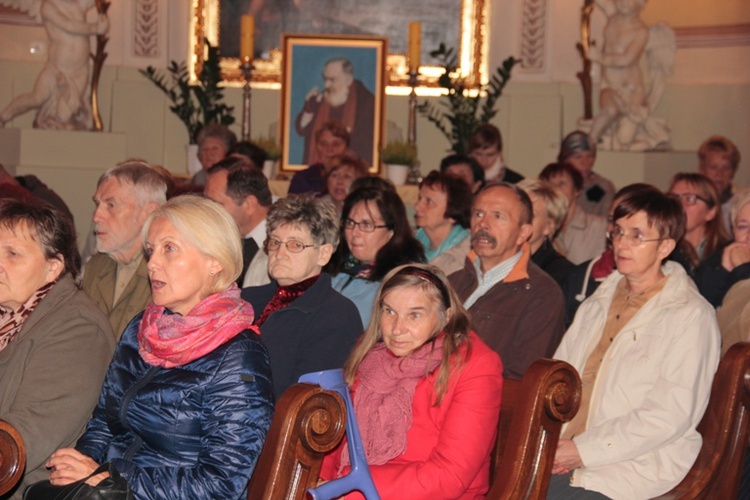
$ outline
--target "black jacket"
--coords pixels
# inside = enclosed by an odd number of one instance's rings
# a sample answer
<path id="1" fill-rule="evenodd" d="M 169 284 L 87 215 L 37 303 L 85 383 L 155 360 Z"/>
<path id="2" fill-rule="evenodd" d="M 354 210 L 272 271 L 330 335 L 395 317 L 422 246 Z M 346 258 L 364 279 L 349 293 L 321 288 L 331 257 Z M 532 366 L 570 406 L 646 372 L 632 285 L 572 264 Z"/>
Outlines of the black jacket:
<path id="1" fill-rule="evenodd" d="M 277 401 L 287 388 L 297 382 L 301 375 L 312 372 L 342 367 L 355 343 L 363 331 L 360 315 L 355 305 L 331 287 L 331 276 L 322 273 L 317 281 L 297 299 L 288 306 L 271 314 L 261 326 L 261 337 L 269 352 L 273 377 L 274 391 Z M 278 284 L 274 281 L 266 285 L 242 289 L 242 298 L 253 306 L 256 316 L 260 316 L 276 291 Z"/>

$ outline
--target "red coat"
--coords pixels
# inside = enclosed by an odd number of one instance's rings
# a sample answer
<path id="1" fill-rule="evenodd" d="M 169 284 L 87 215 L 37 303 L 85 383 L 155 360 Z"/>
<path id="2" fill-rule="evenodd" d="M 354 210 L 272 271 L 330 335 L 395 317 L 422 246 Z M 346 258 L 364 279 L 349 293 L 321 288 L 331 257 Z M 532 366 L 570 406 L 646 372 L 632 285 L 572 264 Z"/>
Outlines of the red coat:
<path id="1" fill-rule="evenodd" d="M 461 371 L 451 374 L 449 386 L 439 407 L 433 406 L 433 388 L 437 371 L 421 380 L 416 387 L 413 403 L 413 423 L 407 434 L 407 450 L 400 456 L 383 465 L 369 467 L 381 499 L 484 499 L 489 487 L 490 454 L 496 437 L 502 393 L 502 364 L 498 355 L 488 347 L 475 333 L 470 332 L 471 353 Z M 339 469 L 341 446 L 324 459 L 320 479 L 329 480 L 335 478 Z M 356 491 L 345 498 L 364 498 Z M 356 399 L 356 381 L 352 395 Z M 464 345 L 461 354 L 467 353 Z M 348 473 L 348 466 L 342 473 Z"/>

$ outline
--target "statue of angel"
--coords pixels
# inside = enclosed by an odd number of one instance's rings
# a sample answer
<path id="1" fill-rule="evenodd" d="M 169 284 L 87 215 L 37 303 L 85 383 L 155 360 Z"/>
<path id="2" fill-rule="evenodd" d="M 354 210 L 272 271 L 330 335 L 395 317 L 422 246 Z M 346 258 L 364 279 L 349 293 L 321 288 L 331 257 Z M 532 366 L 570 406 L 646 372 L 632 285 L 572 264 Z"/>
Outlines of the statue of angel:
<path id="1" fill-rule="evenodd" d="M 34 122 L 34 128 L 66 130 L 87 130 L 92 128 L 89 81 L 90 35 L 104 35 L 109 30 L 109 21 L 106 14 L 99 14 L 95 22 L 87 22 L 86 13 L 95 6 L 95 0 L 0 0 L 0 4 L 26 13 L 44 25 L 50 40 L 47 61 L 37 77 L 33 88 L 30 92 L 16 96 L 0 114 L 0 127 L 15 117 L 32 109 L 38 109 Z"/>
<path id="2" fill-rule="evenodd" d="M 604 29 L 604 42 L 601 51 L 593 44 L 589 49 L 590 60 L 601 65 L 600 112 L 594 117 L 591 127 L 591 136 L 603 149 L 633 151 L 671 149 L 670 143 L 669 126 L 665 120 L 651 115 L 662 97 L 665 86 L 665 78 L 672 73 L 676 45 L 674 31 L 662 22 L 648 28 L 639 17 L 646 0 L 596 0 L 596 4 L 607 14 L 607 22 Z M 648 61 L 650 85 L 646 85 L 640 62 L 645 52 Z"/>

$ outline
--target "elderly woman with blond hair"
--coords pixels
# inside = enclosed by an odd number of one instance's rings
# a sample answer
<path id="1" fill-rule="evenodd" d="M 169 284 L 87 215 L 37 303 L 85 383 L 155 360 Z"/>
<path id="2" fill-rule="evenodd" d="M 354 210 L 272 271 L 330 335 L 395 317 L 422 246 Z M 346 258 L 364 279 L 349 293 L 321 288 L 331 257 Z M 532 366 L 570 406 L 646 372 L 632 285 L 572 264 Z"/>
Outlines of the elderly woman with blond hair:
<path id="1" fill-rule="evenodd" d="M 562 192 L 553 185 L 545 181 L 534 179 L 525 179 L 517 184 L 522 189 L 528 194 L 533 206 L 532 233 L 529 242 L 532 255 L 532 261 L 548 274 L 562 287 L 575 267 L 569 260 L 555 250 L 552 242 L 565 221 L 569 206 L 568 200 Z"/>
<path id="2" fill-rule="evenodd" d="M 0 202 L 0 418 L 17 427 L 26 447 L 26 460 L 24 476 L 19 486 L 10 493 L 12 498 L 20 498 L 26 486 L 47 477 L 45 463 L 50 454 L 59 447 L 72 446 L 83 431 L 94 407 L 114 348 L 115 340 L 107 318 L 77 285 L 75 278 L 79 271 L 80 259 L 72 223 L 56 209 L 20 201 L 4 200 Z"/>
<path id="3" fill-rule="evenodd" d="M 123 333 L 106 377 L 98 404 L 83 436 L 74 448 L 57 450 L 47 462 L 52 485 L 64 486 L 89 476 L 105 461 L 125 479 L 136 498 L 242 498 L 260 452 L 272 417 L 273 405 L 270 365 L 267 353 L 252 325 L 255 316 L 252 307 L 242 300 L 235 281 L 241 270 L 242 259 L 239 229 L 229 214 L 218 203 L 196 196 L 177 196 L 149 215 L 142 231 L 153 299 L 144 312 L 134 318 Z M 99 473 L 88 481 L 95 484 L 103 476 Z"/>

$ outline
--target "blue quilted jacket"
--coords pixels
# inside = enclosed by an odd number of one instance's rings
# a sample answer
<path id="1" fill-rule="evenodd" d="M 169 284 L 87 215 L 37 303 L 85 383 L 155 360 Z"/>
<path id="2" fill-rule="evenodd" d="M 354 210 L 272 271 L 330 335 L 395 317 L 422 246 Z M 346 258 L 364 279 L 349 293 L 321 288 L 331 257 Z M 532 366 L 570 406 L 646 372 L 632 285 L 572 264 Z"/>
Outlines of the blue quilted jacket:
<path id="1" fill-rule="evenodd" d="M 247 483 L 260 454 L 273 414 L 272 380 L 268 354 L 259 337 L 251 331 L 244 331 L 210 353 L 183 366 L 168 369 L 148 365 L 138 353 L 137 332 L 142 313 L 131 321 L 118 344 L 106 377 L 98 404 L 84 434 L 75 447 L 99 463 L 110 461 L 132 487 L 137 499 L 238 499 L 244 497 Z"/>

